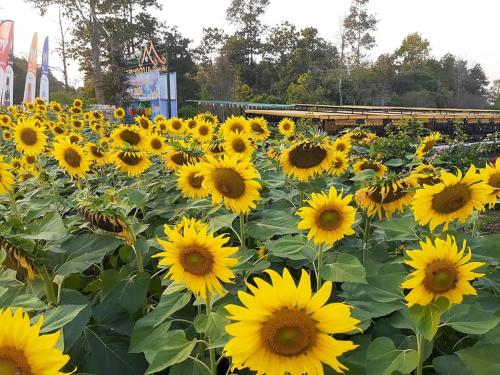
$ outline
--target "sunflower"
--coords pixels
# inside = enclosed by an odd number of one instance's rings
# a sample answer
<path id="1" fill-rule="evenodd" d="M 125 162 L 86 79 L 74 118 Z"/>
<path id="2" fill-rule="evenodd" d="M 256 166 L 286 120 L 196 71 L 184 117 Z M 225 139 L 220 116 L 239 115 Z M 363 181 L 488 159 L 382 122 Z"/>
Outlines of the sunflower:
<path id="1" fill-rule="evenodd" d="M 108 158 L 104 149 L 95 144 L 91 142 L 88 142 L 86 146 L 90 160 L 94 162 L 97 166 L 102 166 L 108 163 Z"/>
<path id="2" fill-rule="evenodd" d="M 289 136 L 295 133 L 295 123 L 292 119 L 288 118 L 283 118 L 278 124 L 278 129 L 281 134 L 285 136 Z"/>
<path id="3" fill-rule="evenodd" d="M 463 241 L 462 247 L 459 251 L 455 238 L 448 235 L 446 240 L 437 238 L 434 243 L 427 237 L 426 242 L 420 241 L 421 249 L 406 251 L 410 259 L 404 262 L 416 270 L 409 275 L 410 278 L 403 282 L 401 288 L 412 290 L 404 297 L 410 306 L 417 304 L 425 306 L 442 297 L 448 299 L 452 304 L 461 303 L 464 295 L 477 295 L 476 291 L 469 282 L 485 275 L 471 272 L 485 264 L 481 262 L 470 262 L 472 254 L 470 248 L 466 248 L 466 241 Z"/>
<path id="4" fill-rule="evenodd" d="M 213 126 L 210 122 L 202 121 L 198 121 L 197 123 L 196 121 L 196 126 L 191 131 L 193 135 L 193 137 L 201 142 L 207 142 L 211 140 L 213 136 L 214 131 Z"/>
<path id="5" fill-rule="evenodd" d="M 75 118 L 71 118 L 70 122 L 71 126 L 77 130 L 81 130 L 84 129 L 85 123 L 81 119 Z"/>
<path id="6" fill-rule="evenodd" d="M 154 133 L 152 133 L 148 135 L 148 152 L 151 154 L 157 155 L 161 155 L 165 153 L 168 149 L 166 143 L 166 139 L 162 136 L 158 134 Z"/>
<path id="7" fill-rule="evenodd" d="M 422 159 L 426 154 L 430 152 L 438 140 L 439 141 L 441 138 L 441 134 L 438 132 L 434 132 L 427 136 L 421 141 L 421 142 L 416 151 L 415 155 L 417 159 Z"/>
<path id="8" fill-rule="evenodd" d="M 37 155 L 41 153 L 47 144 L 47 139 L 45 134 L 41 128 L 35 125 L 36 120 L 32 119 L 19 121 L 15 128 L 14 132 L 14 136 L 17 150 L 27 155 Z"/>
<path id="9" fill-rule="evenodd" d="M 7 130 L 3 130 L 2 132 L 2 136 L 4 140 L 8 141 L 12 139 L 12 134 L 11 132 Z"/>
<path id="10" fill-rule="evenodd" d="M 113 156 L 113 160 L 118 169 L 122 171 L 127 173 L 130 177 L 134 177 L 141 174 L 151 166 L 151 162 L 146 153 L 138 151 L 116 151 Z"/>
<path id="11" fill-rule="evenodd" d="M 151 130 L 151 129 L 153 125 L 152 121 L 148 118 L 144 116 L 137 116 L 134 120 L 136 124 L 145 130 Z"/>
<path id="12" fill-rule="evenodd" d="M 191 131 L 197 127 L 198 121 L 194 118 L 190 118 L 185 120 L 185 125 L 188 131 Z M 212 123 L 208 123 L 211 125 L 212 125 Z"/>
<path id="13" fill-rule="evenodd" d="M 140 149 L 147 147 L 147 137 L 144 131 L 140 127 L 135 125 L 131 126 L 121 125 L 111 133 L 111 137 L 114 141 L 117 147 L 122 147 L 127 145 L 134 146 Z"/>
<path id="14" fill-rule="evenodd" d="M 256 207 L 256 202 L 260 200 L 260 194 L 261 184 L 255 179 L 260 176 L 252 163 L 247 161 L 234 159 L 224 158 L 217 160 L 214 157 L 206 156 L 207 161 L 203 166 L 203 172 L 204 179 L 201 186 L 211 192 L 213 203 L 218 204 L 223 201 L 226 207 L 232 211 L 238 213 L 246 213 Z"/>
<path id="15" fill-rule="evenodd" d="M 82 99 L 80 99 L 78 98 L 74 100 L 72 105 L 75 107 L 81 108 L 83 107 L 83 103 Z"/>
<path id="16" fill-rule="evenodd" d="M 441 172 L 441 182 L 432 186 L 427 185 L 417 191 L 415 195 L 412 208 L 416 219 L 420 225 L 426 225 L 428 222 L 432 231 L 440 224 L 444 224 L 444 229 L 448 230 L 448 224 L 458 219 L 462 224 L 473 213 L 474 209 L 480 211 L 484 209 L 484 204 L 487 203 L 488 197 L 493 192 L 493 188 L 486 183 L 477 175 L 475 166 L 471 165 L 464 177 L 459 170 L 457 175 L 444 171 Z"/>
<path id="17" fill-rule="evenodd" d="M 495 205 L 497 198 L 500 198 L 500 158 L 496 158 L 495 164 L 486 164 L 485 168 L 480 170 L 480 179 L 493 188 L 492 192 L 487 198 L 488 203 L 490 208 L 491 208 Z"/>
<path id="18" fill-rule="evenodd" d="M 114 113 L 113 114 L 116 119 L 122 119 L 124 118 L 126 114 L 125 110 L 121 107 L 117 107 L 114 111 Z"/>
<path id="19" fill-rule="evenodd" d="M 83 141 L 85 139 L 81 135 L 75 132 L 69 132 L 66 137 L 67 138 L 69 139 L 71 143 L 78 143 Z"/>
<path id="20" fill-rule="evenodd" d="M 156 122 L 156 128 L 159 132 L 164 134 L 165 133 L 168 131 L 167 120 L 165 119 L 161 119 Z"/>
<path id="21" fill-rule="evenodd" d="M 196 120 L 199 120 L 208 122 L 212 124 L 212 125 L 216 125 L 219 121 L 217 115 L 215 115 L 209 112 L 205 112 L 205 113 L 198 114 L 196 117 Z"/>
<path id="22" fill-rule="evenodd" d="M 223 123 L 220 129 L 221 132 L 225 137 L 231 133 L 235 133 L 239 132 L 248 135 L 250 134 L 250 126 L 247 120 L 242 116 L 231 116 Z"/>
<path id="23" fill-rule="evenodd" d="M 22 160 L 21 158 L 22 167 L 27 170 L 29 170 L 35 172 L 38 170 L 37 163 L 38 160 L 36 156 L 32 155 L 23 155 Z"/>
<path id="24" fill-rule="evenodd" d="M 282 152 L 280 156 L 280 160 L 284 173 L 301 181 L 306 181 L 322 173 L 330 167 L 332 163 L 334 153 L 329 143 L 325 141 L 319 144 L 308 142 L 310 141 L 299 141 L 294 143 Z"/>
<path id="25" fill-rule="evenodd" d="M 377 176 L 382 177 L 387 173 L 388 169 L 385 165 L 379 162 L 375 161 L 369 161 L 368 159 L 364 158 L 354 164 L 353 167 L 353 172 L 357 174 L 365 170 L 369 169 L 374 171 Z"/>
<path id="26" fill-rule="evenodd" d="M 14 175 L 9 171 L 13 168 L 12 165 L 8 164 L 4 162 L 4 158 L 1 154 L 0 157 L 0 194 L 3 194 L 7 192 L 11 191 L 14 184 Z"/>
<path id="27" fill-rule="evenodd" d="M 351 143 L 347 137 L 342 137 L 335 139 L 335 140 L 333 144 L 333 149 L 337 152 L 345 153 L 349 153 L 352 147 Z"/>
<path id="28" fill-rule="evenodd" d="M 350 341 L 333 339 L 332 334 L 343 334 L 357 329 L 358 320 L 352 317 L 349 305 L 342 303 L 327 303 L 332 291 L 332 282 L 326 282 L 317 293 L 312 294 L 310 278 L 306 271 L 302 270 L 300 281 L 297 286 L 288 270 L 284 269 L 282 276 L 273 270 L 265 271 L 271 276 L 271 284 L 260 278 L 254 278 L 255 285 L 247 284 L 252 294 L 240 291 L 238 295 L 243 306 L 230 304 L 225 307 L 230 314 L 229 318 L 234 322 L 226 326 L 226 332 L 232 337 L 224 349 L 224 355 L 232 357 L 233 370 L 247 368 L 259 374 L 288 374 L 292 375 L 311 374 L 323 374 L 323 362 L 338 372 L 348 369 L 337 359 L 344 353 L 359 346 Z"/>
<path id="29" fill-rule="evenodd" d="M 22 166 L 22 162 L 20 158 L 11 158 L 10 163 L 10 164 L 14 170 L 15 174 Z"/>
<path id="30" fill-rule="evenodd" d="M 202 146 L 205 152 L 210 155 L 216 157 L 220 157 L 224 155 L 225 151 L 223 143 L 222 144 L 220 140 L 218 140 L 210 143 L 206 143 Z"/>
<path id="31" fill-rule="evenodd" d="M 301 207 L 296 214 L 303 219 L 298 223 L 298 229 L 305 230 L 309 230 L 307 238 L 312 239 L 315 244 L 326 244 L 331 247 L 333 243 L 341 240 L 344 236 L 354 234 L 352 227 L 355 221 L 355 208 L 349 205 L 352 200 L 352 195 L 347 195 L 343 197 L 342 194 L 338 194 L 336 189 L 332 186 L 327 193 L 312 193 L 311 199 L 307 201 L 310 207 Z"/>
<path id="32" fill-rule="evenodd" d="M 377 138 L 376 134 L 370 132 L 364 131 L 354 131 L 346 134 L 345 137 L 351 142 L 355 144 L 364 145 L 368 145 L 372 143 Z"/>
<path id="33" fill-rule="evenodd" d="M 74 143 L 72 143 L 68 137 L 60 137 L 54 144 L 53 157 L 59 162 L 59 166 L 65 170 L 69 174 L 73 177 L 79 177 L 84 178 L 90 167 L 89 159 L 83 147 Z"/>
<path id="34" fill-rule="evenodd" d="M 167 120 L 167 126 L 171 134 L 181 134 L 185 131 L 184 122 L 182 119 L 175 117 L 170 118 L 172 119 Z"/>
<path id="35" fill-rule="evenodd" d="M 166 151 L 164 158 L 164 164 L 167 169 L 171 171 L 175 171 L 181 166 L 186 165 L 191 163 L 195 163 L 199 162 L 199 158 L 195 156 L 191 155 L 187 152 L 183 150 L 180 150 L 176 148 L 171 146 L 167 146 Z"/>
<path id="36" fill-rule="evenodd" d="M 51 101 L 49 107 L 55 112 L 60 112 L 62 111 L 62 107 L 61 104 L 55 101 Z"/>
<path id="37" fill-rule="evenodd" d="M 254 149 L 250 140 L 245 133 L 235 132 L 237 133 L 230 133 L 225 136 L 224 147 L 228 157 L 233 157 L 247 159 L 251 159 Z"/>
<path id="38" fill-rule="evenodd" d="M 334 152 L 333 156 L 332 157 L 332 163 L 328 171 L 331 174 L 337 176 L 343 175 L 347 170 L 349 166 L 347 154 L 343 152 Z"/>
<path id="39" fill-rule="evenodd" d="M 280 155 L 279 151 L 274 147 L 270 147 L 266 152 L 266 157 L 273 160 L 279 159 Z"/>
<path id="40" fill-rule="evenodd" d="M 165 251 L 152 256 L 160 258 L 159 265 L 169 268 L 166 278 L 170 278 L 177 283 L 184 283 L 194 294 L 207 300 L 207 296 L 214 294 L 223 295 L 223 287 L 221 282 L 231 283 L 235 276 L 231 269 L 238 264 L 237 258 L 229 257 L 236 253 L 239 248 L 224 246 L 230 239 L 223 235 L 215 236 L 207 231 L 206 226 L 201 226 L 185 221 L 181 230 L 164 225 L 164 231 L 169 241 L 156 239 Z"/>
<path id="41" fill-rule="evenodd" d="M 266 120 L 262 117 L 257 117 L 253 118 L 247 119 L 250 126 L 251 134 L 251 138 L 257 141 L 265 140 L 266 139 L 270 136 L 270 132 L 268 128 L 268 124 Z"/>
<path id="42" fill-rule="evenodd" d="M 40 330 L 45 319 L 42 315 L 35 324 L 31 325 L 29 315 L 24 312 L 22 308 L 17 308 L 14 315 L 9 308 L 5 310 L 0 309 L 0 372 L 7 375 L 11 374 L 13 375 L 17 374 L 24 375 L 30 374 L 37 375 L 63 375 L 64 373 L 59 371 L 69 360 L 69 356 L 63 354 L 56 344 L 60 341 L 61 331 L 51 334 L 40 335 Z"/>
<path id="43" fill-rule="evenodd" d="M 196 164 L 191 164 L 180 166 L 177 171 L 177 185 L 181 191 L 181 194 L 186 198 L 196 199 L 205 198 L 209 195 L 209 193 L 206 188 L 203 187 L 202 184 L 204 177 L 201 173 L 202 173 L 203 163 L 198 163 Z"/>
<path id="44" fill-rule="evenodd" d="M 385 213 L 385 218 L 391 218 L 394 212 L 403 212 L 406 207 L 411 204 L 414 194 L 414 190 L 415 183 L 413 178 L 408 177 L 395 180 L 390 180 L 379 182 L 377 184 L 359 189 L 355 194 L 356 203 L 370 216 L 377 214 L 379 218 L 383 218 Z"/>
<path id="45" fill-rule="evenodd" d="M 424 185 L 434 185 L 442 181 L 439 177 L 439 172 L 431 165 L 424 164 L 420 164 L 411 172 L 411 176 L 415 179 L 417 187 L 424 187 Z"/>
<path id="46" fill-rule="evenodd" d="M 11 117 L 5 114 L 0 114 L 0 127 L 6 128 L 10 128 L 12 123 L 12 121 Z"/>

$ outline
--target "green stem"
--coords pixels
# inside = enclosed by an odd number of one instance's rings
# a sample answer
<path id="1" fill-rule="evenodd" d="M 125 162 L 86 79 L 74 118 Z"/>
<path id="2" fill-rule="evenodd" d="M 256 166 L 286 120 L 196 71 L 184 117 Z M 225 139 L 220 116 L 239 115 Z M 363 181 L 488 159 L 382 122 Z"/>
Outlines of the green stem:
<path id="1" fill-rule="evenodd" d="M 246 246 L 245 241 L 245 220 L 243 212 L 242 214 L 241 212 L 239 216 L 240 218 L 240 235 L 241 249 L 245 249 Z"/>
<path id="2" fill-rule="evenodd" d="M 371 217 L 367 215 L 366 214 L 365 221 L 365 227 L 363 233 L 363 237 L 362 256 L 362 262 L 363 266 L 365 262 L 365 254 L 367 247 L 369 239 L 370 230 L 371 222 Z"/>
<path id="3" fill-rule="evenodd" d="M 474 219 L 472 227 L 472 237 L 474 237 L 476 233 L 477 219 L 478 219 L 476 214 L 474 217 Z"/>
<path id="4" fill-rule="evenodd" d="M 211 375 L 217 375 L 217 366 L 215 356 L 215 349 L 213 348 L 209 348 L 210 366 L 210 370 Z M 212 308 L 210 299 L 210 295 L 208 293 L 207 297 L 206 306 L 207 314 L 207 318 L 210 319 L 211 311 L 212 313 Z M 208 336 L 206 338 L 209 344 L 211 344 L 210 339 Z"/>
<path id="5" fill-rule="evenodd" d="M 320 244 L 317 258 L 317 262 L 316 279 L 317 284 L 316 287 L 316 291 L 318 291 L 321 287 L 322 282 L 321 281 L 321 274 L 320 274 L 323 263 L 324 245 L 322 244 Z"/>
<path id="6" fill-rule="evenodd" d="M 132 245 L 132 247 L 134 251 L 136 258 L 137 267 L 139 272 L 143 272 L 144 270 L 142 256 L 139 250 L 136 249 L 135 245 Z"/>
<path id="7" fill-rule="evenodd" d="M 416 334 L 417 342 L 418 362 L 417 367 L 415 373 L 417 375 L 422 375 L 423 371 L 423 367 L 424 347 L 424 337 L 419 333 Z"/>
<path id="8" fill-rule="evenodd" d="M 44 265 L 41 269 L 41 275 L 43 279 L 45 285 L 46 293 L 47 300 L 50 305 L 55 305 L 56 303 L 56 294 L 54 288 L 53 282 L 45 266 Z"/>

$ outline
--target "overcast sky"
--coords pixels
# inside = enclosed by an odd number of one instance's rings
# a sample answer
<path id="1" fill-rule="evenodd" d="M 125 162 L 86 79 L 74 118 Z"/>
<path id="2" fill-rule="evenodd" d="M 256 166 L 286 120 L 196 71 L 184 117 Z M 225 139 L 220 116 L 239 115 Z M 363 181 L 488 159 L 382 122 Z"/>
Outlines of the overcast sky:
<path id="1" fill-rule="evenodd" d="M 381 53 L 394 51 L 408 33 L 417 31 L 430 41 L 433 55 L 439 57 L 448 52 L 452 53 L 473 63 L 480 63 L 490 80 L 500 79 L 500 44 L 499 40 L 500 0 L 371 0 L 369 8 L 379 21 L 375 33 L 377 45 L 371 52 L 373 59 Z M 312 26 L 317 28 L 325 39 L 336 43 L 338 39 L 338 27 L 341 17 L 348 12 L 350 0 L 272 0 L 263 21 L 270 26 L 286 20 L 300 27 Z M 164 7 L 158 17 L 169 25 L 177 25 L 182 34 L 197 43 L 201 36 L 203 27 L 215 26 L 229 30 L 225 15 L 225 11 L 231 0 L 160 0 Z M 41 17 L 37 11 L 22 0 L 0 0 L 0 19 L 11 19 L 15 21 L 15 54 L 19 56 L 27 56 L 33 32 L 39 31 L 39 49 L 41 50 L 45 36 L 49 35 L 52 49 L 59 38 L 56 9 L 52 9 L 45 17 Z M 81 77 L 76 62 L 70 64 L 70 83 L 81 84 Z M 50 65 L 58 69 L 62 66 L 59 58 L 53 49 Z M 56 70 L 55 76 L 62 77 Z"/>

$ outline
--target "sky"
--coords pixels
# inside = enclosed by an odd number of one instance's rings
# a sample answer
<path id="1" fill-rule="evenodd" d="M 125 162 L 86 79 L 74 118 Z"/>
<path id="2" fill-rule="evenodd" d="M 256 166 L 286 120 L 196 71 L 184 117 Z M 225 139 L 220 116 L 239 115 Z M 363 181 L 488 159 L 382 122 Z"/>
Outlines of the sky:
<path id="1" fill-rule="evenodd" d="M 481 63 L 489 80 L 500 79 L 500 49 L 498 25 L 500 10 L 500 1 L 496 0 L 399 0 L 370 0 L 369 10 L 379 20 L 375 34 L 377 45 L 371 52 L 372 60 L 382 53 L 393 52 L 407 34 L 417 31 L 430 41 L 433 55 L 439 57 L 449 52 L 467 60 L 470 64 Z M 300 28 L 312 26 L 318 29 L 322 37 L 334 43 L 338 43 L 338 32 L 340 20 L 348 12 L 350 0 L 272 0 L 263 19 L 265 24 L 274 25 L 287 20 Z M 200 40 L 203 27 L 216 26 L 231 32 L 231 28 L 225 18 L 225 11 L 231 0 L 159 0 L 164 8 L 156 15 L 170 26 L 176 25 L 183 35 L 194 41 L 193 46 Z M 23 0 L 0 0 L 0 19 L 11 19 L 15 21 L 15 55 L 20 56 L 27 56 L 33 32 L 38 31 L 39 49 L 41 50 L 44 37 L 48 35 L 54 48 L 55 42 L 60 39 L 57 18 L 57 9 L 53 8 L 42 18 L 37 10 Z M 70 62 L 70 84 L 80 85 L 82 77 L 76 62 Z M 61 59 L 53 49 L 50 56 L 50 64 L 56 77 L 61 78 L 62 74 L 56 70 L 62 67 Z"/>

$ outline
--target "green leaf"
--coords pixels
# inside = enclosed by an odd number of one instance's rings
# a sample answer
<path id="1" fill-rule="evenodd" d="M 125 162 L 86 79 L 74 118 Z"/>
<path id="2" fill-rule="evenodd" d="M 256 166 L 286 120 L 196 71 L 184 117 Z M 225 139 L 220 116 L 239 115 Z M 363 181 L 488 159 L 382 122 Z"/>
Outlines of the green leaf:
<path id="1" fill-rule="evenodd" d="M 399 158 L 394 158 L 396 159 L 391 159 L 383 163 L 387 166 L 393 167 L 397 167 L 403 165 L 404 163 L 404 161 L 403 160 Z"/>
<path id="2" fill-rule="evenodd" d="M 476 344 L 476 345 L 456 352 L 456 353 L 474 375 L 496 375 L 500 374 L 500 344 Z"/>
<path id="3" fill-rule="evenodd" d="M 49 310 L 45 314 L 45 319 L 42 327 L 40 331 L 42 333 L 46 333 L 54 331 L 64 326 L 73 320 L 87 305 L 61 305 Z"/>
<path id="4" fill-rule="evenodd" d="M 449 325 L 456 330 L 463 333 L 481 335 L 486 333 L 497 326 L 500 321 L 500 317 L 497 316 L 483 309 L 476 304 L 471 305 L 464 304 L 455 305 L 455 306 L 443 316 L 443 321 L 445 325 Z"/>
<path id="5" fill-rule="evenodd" d="M 102 276 L 102 300 L 105 301 L 111 300 L 125 309 L 129 314 L 133 314 L 146 301 L 146 297 L 149 286 L 151 280 L 150 275 L 146 272 L 139 273 L 134 275 L 127 275 L 126 273 L 113 270 L 106 270 Z"/>
<path id="6" fill-rule="evenodd" d="M 364 268 L 358 259 L 358 258 L 352 255 L 344 253 L 335 253 L 333 263 L 324 265 L 321 271 L 321 275 L 323 279 L 335 282 L 349 282 L 366 284 L 366 273 Z"/>
<path id="7" fill-rule="evenodd" d="M 27 294 L 25 289 L 21 287 L 13 287 L 5 288 L 0 286 L 0 308 L 13 308 L 22 307 L 26 311 L 36 311 L 43 310 L 47 307 L 40 299 L 35 296 L 31 294 Z"/>
<path id="8" fill-rule="evenodd" d="M 150 374 L 161 371 L 166 368 L 185 361 L 190 355 L 196 344 L 196 340 L 189 341 L 186 339 L 184 331 L 176 330 L 177 331 L 172 331 L 165 335 L 163 344 L 158 344 L 160 345 L 154 355 L 146 353 L 146 357 L 150 363 L 150 365 L 145 374 Z"/>
<path id="9" fill-rule="evenodd" d="M 316 256 L 317 250 L 307 239 L 304 235 L 299 234 L 295 236 L 288 235 L 267 243 L 266 246 L 269 251 L 273 256 L 295 260 L 301 260 L 303 259 L 314 260 Z"/>
<path id="10" fill-rule="evenodd" d="M 83 271 L 90 267 L 91 265 L 102 261 L 106 254 L 117 248 L 122 242 L 113 236 L 106 235 L 90 234 L 83 234 L 85 235 L 74 236 L 63 242 L 60 246 L 62 251 L 64 251 L 63 260 L 58 264 L 62 265 L 57 269 L 56 274 L 63 276 L 68 276 L 74 273 L 78 273 Z"/>
<path id="11" fill-rule="evenodd" d="M 412 349 L 401 350 L 397 349 L 391 339 L 384 337 L 379 337 L 372 341 L 367 352 L 367 358 L 366 375 L 391 375 L 395 372 L 398 371 L 404 374 L 408 374 L 416 368 L 418 363 L 418 354 L 416 350 Z"/>
<path id="12" fill-rule="evenodd" d="M 425 306 L 415 305 L 409 309 L 411 318 L 415 324 L 415 328 L 429 341 L 433 339 L 437 331 L 443 313 L 450 305 L 448 299 L 444 298 L 438 299 Z"/>
<path id="13" fill-rule="evenodd" d="M 361 181 L 370 180 L 374 177 L 376 173 L 374 170 L 370 169 L 366 169 L 356 174 L 349 180 L 354 181 Z"/>
<path id="14" fill-rule="evenodd" d="M 380 268 L 376 275 L 367 276 L 367 284 L 366 289 L 369 297 L 376 301 L 385 303 L 402 299 L 404 295 L 400 286 L 405 277 L 404 273 L 395 272 L 394 273 L 390 264 L 386 264 Z"/>
<path id="15" fill-rule="evenodd" d="M 217 216 L 210 218 L 209 225 L 210 229 L 215 232 L 223 228 L 232 228 L 232 224 L 233 222 L 239 215 L 235 213 L 229 213 L 231 214 L 226 214 Z"/>
<path id="16" fill-rule="evenodd" d="M 34 223 L 34 225 L 29 227 L 31 234 L 27 234 L 23 237 L 26 239 L 47 240 L 48 241 L 59 240 L 63 238 L 67 233 L 65 226 L 61 217 L 57 211 L 50 211 L 45 214 L 41 220 Z"/>
<path id="17" fill-rule="evenodd" d="M 229 323 L 229 319 L 222 315 L 216 312 L 212 312 L 210 315 L 202 314 L 196 316 L 194 320 L 194 326 L 195 330 L 199 333 L 204 333 L 210 338 L 210 342 L 213 343 L 217 342 L 219 345 L 221 342 L 221 338 L 226 335 L 225 330 L 225 326 Z"/>
<path id="18" fill-rule="evenodd" d="M 465 367 L 463 362 L 455 355 L 443 355 L 445 356 L 440 356 L 433 359 L 432 363 L 436 372 L 441 375 L 472 375 L 472 373 Z"/>
<path id="19" fill-rule="evenodd" d="M 384 238 L 388 241 L 401 241 L 418 240 L 419 238 L 416 233 L 417 224 L 413 217 L 414 216 L 404 216 L 402 217 L 396 217 L 386 221 L 381 221 L 371 224 L 375 227 L 381 230 L 384 234 Z"/>
<path id="20" fill-rule="evenodd" d="M 300 232 L 297 228 L 298 218 L 291 214 L 290 214 L 283 210 L 267 210 L 265 217 L 256 221 L 249 222 L 246 227 L 248 235 L 258 240 L 267 240 L 276 235 L 293 234 Z"/>

